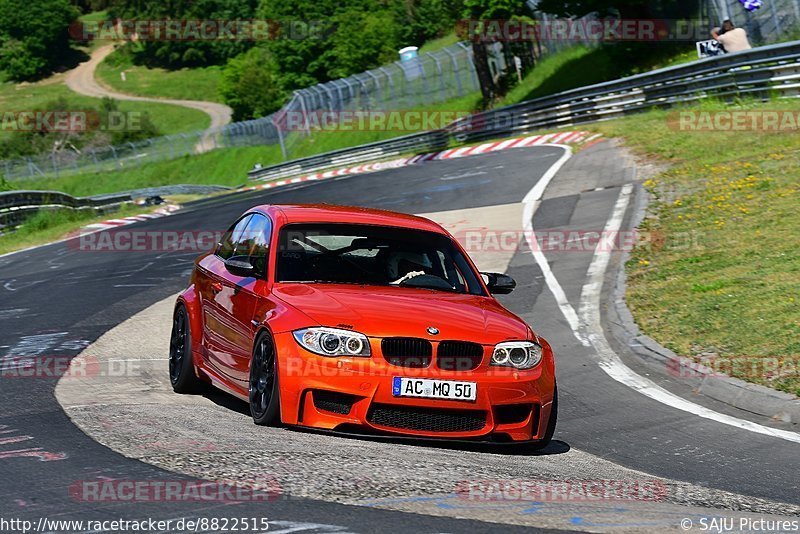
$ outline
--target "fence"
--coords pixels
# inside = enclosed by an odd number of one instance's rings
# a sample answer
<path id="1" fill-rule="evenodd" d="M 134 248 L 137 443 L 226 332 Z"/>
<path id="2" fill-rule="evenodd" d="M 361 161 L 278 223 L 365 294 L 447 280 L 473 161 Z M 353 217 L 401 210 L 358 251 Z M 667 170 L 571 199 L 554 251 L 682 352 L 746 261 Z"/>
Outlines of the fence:
<path id="1" fill-rule="evenodd" d="M 48 154 L 0 162 L 0 170 L 9 182 L 39 177 L 56 177 L 73 174 L 103 172 L 134 168 L 148 163 L 201 153 L 217 148 L 249 146 L 274 146 L 286 160 L 290 156 L 293 147 L 304 135 L 303 131 L 287 131 L 279 127 L 289 114 L 309 114 L 328 111 L 397 110 L 426 106 L 468 94 L 479 89 L 470 47 L 462 42 L 431 53 L 424 53 L 415 59 L 395 63 L 349 77 L 320 84 L 295 92 L 290 100 L 280 111 L 263 118 L 233 123 L 217 129 L 170 135 L 117 146 L 92 147 L 81 150 L 63 150 Z"/>
<path id="2" fill-rule="evenodd" d="M 477 114 L 456 121 L 447 128 L 447 133 L 458 142 L 473 142 L 513 135 L 519 135 L 547 128 L 556 128 L 609 119 L 653 108 L 664 108 L 683 103 L 713 97 L 730 99 L 741 96 L 756 96 L 766 99 L 776 95 L 780 97 L 800 97 L 800 40 L 707 59 L 568 91 Z M 265 180 L 317 171 L 320 162 L 333 155 L 340 159 L 357 154 L 367 147 L 363 146 L 317 156 L 313 161 L 298 160 L 251 172 L 250 179 Z M 415 146 L 408 142 L 406 149 L 411 152 L 428 150 L 423 144 Z M 375 151 L 384 145 L 389 146 L 389 142 L 369 144 L 370 150 Z M 333 157 L 327 160 L 333 165 Z"/>
<path id="3" fill-rule="evenodd" d="M 58 177 L 77 174 L 108 172 L 135 168 L 148 163 L 203 153 L 213 149 L 263 145 L 265 151 L 274 150 L 274 158 L 289 159 L 296 150 L 297 145 L 305 140 L 309 130 L 286 128 L 285 124 L 288 116 L 312 116 L 316 113 L 326 112 L 423 109 L 437 103 L 478 92 L 479 87 L 470 44 L 461 42 L 430 53 L 421 53 L 418 58 L 390 64 L 362 73 L 295 91 L 287 104 L 279 111 L 266 117 L 233 123 L 220 128 L 169 135 L 115 146 L 89 147 L 82 150 L 65 149 L 47 154 L 0 162 L 0 170 L 9 182 L 41 177 Z M 580 43 L 560 40 L 543 40 L 537 44 L 537 54 L 541 57 Z M 536 14 L 546 19 L 547 14 Z"/>
<path id="4" fill-rule="evenodd" d="M 704 8 L 712 26 L 719 26 L 723 20 L 730 19 L 736 26 L 745 28 L 752 43 L 757 44 L 773 43 L 788 39 L 800 37 L 800 0 L 764 0 L 760 8 L 752 12 L 747 12 L 739 0 L 704 0 Z"/>
<path id="5" fill-rule="evenodd" d="M 29 216 L 42 209 L 57 209 L 61 208 L 82 209 L 91 209 L 98 213 L 113 210 L 123 203 L 131 201 L 131 195 L 127 193 L 116 194 L 99 197 L 77 198 L 61 192 L 49 191 L 12 191 L 0 193 L 0 231 L 7 228 L 16 226 Z"/>

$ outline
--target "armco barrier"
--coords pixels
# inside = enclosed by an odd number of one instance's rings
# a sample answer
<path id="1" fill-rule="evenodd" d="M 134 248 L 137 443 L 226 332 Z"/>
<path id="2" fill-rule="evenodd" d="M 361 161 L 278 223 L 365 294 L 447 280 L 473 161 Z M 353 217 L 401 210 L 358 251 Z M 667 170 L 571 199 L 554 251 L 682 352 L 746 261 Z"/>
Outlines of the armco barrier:
<path id="1" fill-rule="evenodd" d="M 449 125 L 446 129 L 461 142 L 472 142 L 509 135 L 516 135 L 544 128 L 551 128 L 605 120 L 644 110 L 673 105 L 711 97 L 728 99 L 739 96 L 753 96 L 768 99 L 774 94 L 784 97 L 800 96 L 800 42 L 796 41 L 701 60 L 612 81 L 575 89 L 462 118 Z"/>
<path id="2" fill-rule="evenodd" d="M 781 97 L 800 97 L 800 40 L 700 60 L 612 81 L 575 89 L 462 118 L 447 126 L 446 130 L 411 135 L 290 161 L 251 171 L 248 175 L 252 180 L 273 180 L 330 168 L 343 164 L 368 162 L 403 153 L 423 152 L 431 149 L 431 140 L 425 134 L 436 134 L 436 144 L 446 146 L 453 137 L 457 142 L 467 143 L 528 133 L 536 130 L 555 128 L 610 119 L 631 113 L 713 97 L 727 99 L 739 96 L 771 97 L 776 94 Z"/>
<path id="3" fill-rule="evenodd" d="M 416 151 L 436 151 L 447 147 L 449 142 L 449 134 L 442 130 L 436 130 L 399 137 L 388 140 L 325 153 L 276 165 L 255 169 L 248 173 L 249 178 L 253 180 L 273 180 L 308 172 L 312 172 L 333 167 L 378 160 Z"/>
<path id="4" fill-rule="evenodd" d="M 101 197 L 88 197 L 84 198 L 74 197 L 61 192 L 51 191 L 11 191 L 0 193 L 0 230 L 18 225 L 25 219 L 41 209 L 56 209 L 60 208 L 81 209 L 92 209 L 99 213 L 115 208 L 121 204 L 132 200 L 130 194 L 123 194 L 105 195 Z"/>

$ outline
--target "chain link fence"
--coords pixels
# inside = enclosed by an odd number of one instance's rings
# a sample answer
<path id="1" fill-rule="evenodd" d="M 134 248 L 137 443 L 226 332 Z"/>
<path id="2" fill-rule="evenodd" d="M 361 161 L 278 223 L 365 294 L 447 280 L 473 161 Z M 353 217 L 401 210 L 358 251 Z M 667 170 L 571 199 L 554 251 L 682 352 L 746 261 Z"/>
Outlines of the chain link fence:
<path id="1" fill-rule="evenodd" d="M 114 146 L 67 148 L 47 154 L 0 162 L 0 170 L 9 182 L 38 178 L 113 171 L 134 168 L 149 163 L 202 153 L 219 148 L 251 146 L 275 146 L 284 160 L 292 157 L 291 148 L 310 131 L 310 124 L 296 128 L 286 125 L 290 118 L 330 112 L 411 109 L 434 104 L 475 92 L 479 89 L 470 47 L 464 43 L 458 43 L 431 53 L 424 53 L 416 58 L 383 66 L 373 70 L 295 91 L 288 103 L 276 113 L 259 119 L 232 123 L 221 128 L 176 134 Z"/>
<path id="2" fill-rule="evenodd" d="M 712 26 L 720 26 L 723 20 L 729 19 L 738 27 L 744 28 L 747 32 L 750 42 L 754 45 L 767 44 L 800 38 L 800 0 L 762 0 L 762 6 L 752 12 L 746 10 L 740 0 L 704 0 L 704 6 Z"/>

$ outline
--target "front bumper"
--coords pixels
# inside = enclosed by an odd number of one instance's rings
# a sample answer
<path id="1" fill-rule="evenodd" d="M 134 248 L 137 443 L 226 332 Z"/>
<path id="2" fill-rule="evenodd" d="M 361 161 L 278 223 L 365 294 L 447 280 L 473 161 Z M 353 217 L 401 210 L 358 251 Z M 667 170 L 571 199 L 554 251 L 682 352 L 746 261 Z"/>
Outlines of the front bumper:
<path id="1" fill-rule="evenodd" d="M 535 369 L 524 371 L 488 365 L 491 348 L 487 347 L 482 364 L 473 371 L 447 371 L 438 369 L 434 364 L 424 369 L 395 366 L 386 361 L 380 354 L 380 340 L 370 339 L 373 357 L 367 358 L 327 358 L 310 353 L 297 344 L 290 333 L 275 335 L 277 345 L 282 419 L 285 423 L 329 430 L 358 430 L 385 434 L 462 440 L 513 441 L 527 441 L 541 439 L 544 435 L 549 417 L 555 383 L 552 356 L 548 345 L 542 362 Z M 475 402 L 394 396 L 392 392 L 393 377 L 407 377 L 474 382 L 477 386 L 477 397 Z"/>

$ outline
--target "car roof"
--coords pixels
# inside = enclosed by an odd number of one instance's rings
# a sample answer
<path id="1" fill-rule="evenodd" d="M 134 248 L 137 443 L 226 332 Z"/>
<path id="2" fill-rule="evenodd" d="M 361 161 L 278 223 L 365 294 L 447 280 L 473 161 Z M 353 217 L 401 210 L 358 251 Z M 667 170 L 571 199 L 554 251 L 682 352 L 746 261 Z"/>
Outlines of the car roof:
<path id="1" fill-rule="evenodd" d="M 259 211 L 268 215 L 272 215 L 275 221 L 279 212 L 282 224 L 305 223 L 319 223 L 364 224 L 407 228 L 447 234 L 440 225 L 426 218 L 389 211 L 361 207 L 343 206 L 323 204 L 290 204 L 288 205 L 262 205 L 254 207 L 251 211 Z"/>

